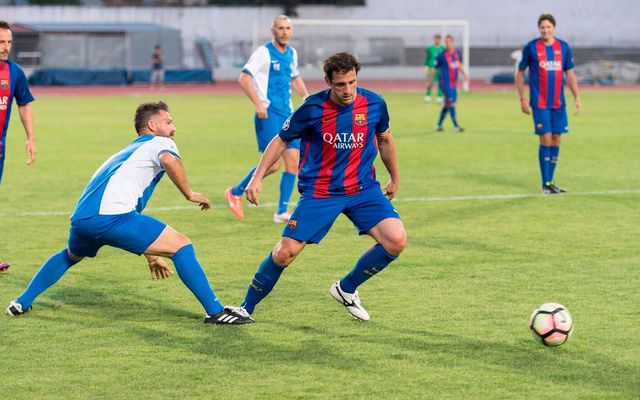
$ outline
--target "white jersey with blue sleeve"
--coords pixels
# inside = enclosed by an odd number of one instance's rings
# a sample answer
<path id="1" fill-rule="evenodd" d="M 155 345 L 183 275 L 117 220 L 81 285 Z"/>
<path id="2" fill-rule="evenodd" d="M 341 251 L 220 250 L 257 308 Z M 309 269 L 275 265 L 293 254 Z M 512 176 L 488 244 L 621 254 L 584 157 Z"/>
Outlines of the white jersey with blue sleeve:
<path id="1" fill-rule="evenodd" d="M 94 174 L 85 188 L 79 200 L 71 217 L 71 222 L 99 215 L 115 215 L 124 214 L 134 211 L 141 212 L 146 205 L 156 185 L 163 175 L 165 171 L 159 157 L 162 153 L 167 152 L 179 157 L 179 153 L 175 143 L 172 139 L 148 134 L 143 134 L 127 146 L 107 160 Z"/>
<path id="2" fill-rule="evenodd" d="M 288 116 L 293 110 L 291 99 L 291 80 L 299 76 L 298 61 L 297 51 L 292 46 L 287 46 L 284 52 L 281 52 L 270 42 L 256 49 L 252 54 L 243 68 L 243 73 L 247 73 L 252 77 L 257 93 L 265 108 L 276 111 L 283 115 Z"/>

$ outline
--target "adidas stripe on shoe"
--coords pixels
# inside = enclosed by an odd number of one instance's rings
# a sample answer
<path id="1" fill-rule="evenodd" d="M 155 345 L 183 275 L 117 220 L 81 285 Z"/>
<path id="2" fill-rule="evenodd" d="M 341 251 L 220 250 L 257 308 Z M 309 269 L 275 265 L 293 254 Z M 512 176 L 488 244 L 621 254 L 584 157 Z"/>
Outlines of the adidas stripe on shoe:
<path id="1" fill-rule="evenodd" d="M 21 315 L 29 311 L 32 307 L 27 308 L 29 309 L 23 310 L 23 305 L 19 303 L 15 300 L 12 300 L 6 310 L 6 314 L 10 316 L 16 317 Z"/>

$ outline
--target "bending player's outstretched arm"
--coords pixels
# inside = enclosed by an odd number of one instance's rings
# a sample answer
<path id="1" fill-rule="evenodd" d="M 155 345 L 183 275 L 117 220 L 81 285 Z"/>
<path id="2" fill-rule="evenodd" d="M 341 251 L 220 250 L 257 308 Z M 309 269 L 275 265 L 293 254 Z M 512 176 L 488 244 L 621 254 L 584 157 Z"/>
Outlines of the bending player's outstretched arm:
<path id="1" fill-rule="evenodd" d="M 281 139 L 279 135 L 276 135 L 271 141 L 265 150 L 255 171 L 245 191 L 247 200 L 253 204 L 258 206 L 258 197 L 261 191 L 261 182 L 267 170 L 280 158 L 287 147 L 287 143 Z"/>
<path id="2" fill-rule="evenodd" d="M 202 210 L 206 210 L 211 208 L 211 204 L 208 198 L 201 194 L 196 192 L 193 192 L 189 186 L 182 162 L 180 158 L 168 152 L 164 152 L 159 157 L 160 160 L 170 178 L 176 187 L 177 187 L 187 200 L 199 204 Z"/>
<path id="3" fill-rule="evenodd" d="M 566 71 L 567 83 L 573 95 L 574 99 L 575 111 L 576 116 L 579 112 L 581 107 L 581 103 L 579 95 L 577 79 L 573 70 L 574 69 L 570 69 Z"/>
<path id="4" fill-rule="evenodd" d="M 515 74 L 515 82 L 516 86 L 519 96 L 521 108 L 522 112 L 526 114 L 530 114 L 530 110 L 529 105 L 526 98 L 525 93 L 524 70 L 518 69 Z"/>
<path id="5" fill-rule="evenodd" d="M 240 75 L 239 81 L 240 85 L 244 92 L 250 99 L 253 103 L 255 107 L 255 111 L 259 119 L 266 119 L 268 115 L 267 111 L 259 97 L 253 81 L 253 77 L 247 73 L 243 72 Z"/>
<path id="6" fill-rule="evenodd" d="M 31 103 L 28 103 L 18 107 L 20 118 L 25 131 L 27 141 L 26 139 L 25 149 L 27 153 L 28 157 L 27 164 L 29 165 L 33 163 L 36 159 L 36 151 L 35 138 L 33 128 L 33 115 L 31 105 Z"/>
<path id="7" fill-rule="evenodd" d="M 293 90 L 304 100 L 309 96 L 309 94 L 303 79 L 299 76 L 293 79 L 292 78 L 291 85 Z"/>
<path id="8" fill-rule="evenodd" d="M 376 136 L 376 137 L 381 158 L 390 176 L 390 180 L 384 188 L 385 196 L 390 200 L 394 197 L 398 189 L 400 181 L 400 175 L 395 141 L 389 129 L 386 131 Z"/>
<path id="9" fill-rule="evenodd" d="M 153 280 L 158 280 L 167 278 L 171 276 L 173 272 L 165 261 L 161 257 L 153 255 L 144 254 L 147 259 L 152 279 Z"/>

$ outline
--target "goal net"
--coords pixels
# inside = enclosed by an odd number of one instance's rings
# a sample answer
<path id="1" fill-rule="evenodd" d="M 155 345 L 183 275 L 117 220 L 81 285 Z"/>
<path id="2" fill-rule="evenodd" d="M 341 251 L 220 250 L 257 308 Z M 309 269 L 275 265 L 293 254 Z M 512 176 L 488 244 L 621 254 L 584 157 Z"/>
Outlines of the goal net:
<path id="1" fill-rule="evenodd" d="M 456 41 L 456 45 L 461 51 L 465 70 L 469 72 L 469 23 L 465 20 L 332 20 L 310 19 L 292 19 L 294 34 L 291 44 L 298 50 L 299 63 L 301 67 L 318 68 L 327 56 L 340 51 L 350 51 L 357 55 L 361 63 L 365 66 L 368 74 L 373 69 L 380 79 L 416 79 L 424 78 L 423 70 L 426 47 L 432 46 L 434 34 L 442 34 L 442 45 L 447 34 L 453 35 Z M 269 30 L 254 25 L 253 48 L 270 39 L 262 33 Z"/>

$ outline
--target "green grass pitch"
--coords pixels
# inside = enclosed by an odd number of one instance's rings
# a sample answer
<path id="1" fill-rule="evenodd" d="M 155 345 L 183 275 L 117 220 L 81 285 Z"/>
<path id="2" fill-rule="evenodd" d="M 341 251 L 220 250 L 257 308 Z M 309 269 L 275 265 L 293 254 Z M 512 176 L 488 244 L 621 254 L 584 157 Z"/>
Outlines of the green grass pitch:
<path id="1" fill-rule="evenodd" d="M 151 282 L 144 258 L 105 247 L 95 259 L 82 261 L 35 302 L 33 311 L 17 319 L 0 316 L 0 399 L 136 399 L 363 398 L 370 399 L 551 398 L 628 399 L 640 397 L 640 161 L 638 141 L 640 91 L 586 91 L 582 94 L 583 110 L 579 117 L 570 116 L 570 134 L 564 137 L 556 181 L 571 192 L 561 196 L 538 196 L 537 142 L 530 117 L 521 114 L 515 92 L 471 93 L 460 97 L 457 115 L 466 133 L 453 133 L 448 119 L 443 133 L 434 132 L 439 106 L 422 104 L 422 93 L 388 93 L 387 97 L 403 177 L 395 204 L 409 232 L 409 246 L 396 262 L 360 288 L 361 298 L 373 317 L 367 324 L 354 320 L 327 293 L 331 283 L 344 275 L 373 240 L 359 236 L 346 218 L 341 216 L 320 246 L 308 246 L 254 313 L 258 323 L 243 327 L 203 326 L 203 310 L 176 275 L 161 282 Z M 12 269 L 0 276 L 0 307 L 20 294 L 45 258 L 66 246 L 69 213 L 92 173 L 104 160 L 134 138 L 131 115 L 138 103 L 155 97 L 101 97 L 41 97 L 35 104 L 38 162 L 25 166 L 24 137 L 16 111 L 10 126 L 4 179 L 0 188 L 0 259 L 12 262 Z M 199 96 L 164 95 L 177 127 L 176 139 L 193 189 L 209 196 L 217 208 L 204 214 L 185 201 L 166 177 L 159 185 L 146 211 L 189 236 L 221 301 L 238 305 L 259 262 L 266 256 L 278 239 L 282 226 L 271 223 L 279 178 L 266 178 L 262 199 L 266 206 L 246 209 L 247 219 L 239 223 L 224 207 L 223 192 L 258 161 L 249 102 L 241 95 Z M 565 304 L 574 318 L 575 334 L 567 344 L 551 350 L 535 343 L 527 330 L 527 317 L 536 306 L 551 301 Z M 379 163 L 379 180 L 386 182 L 386 171 Z"/>

